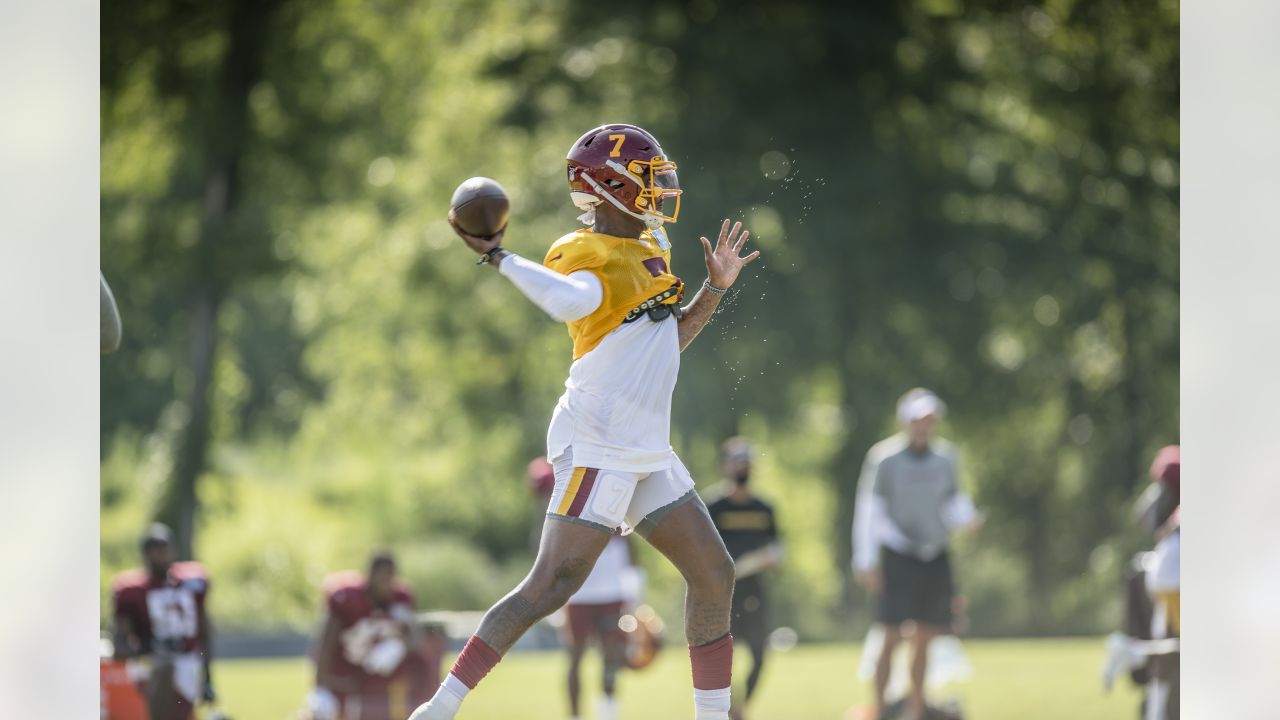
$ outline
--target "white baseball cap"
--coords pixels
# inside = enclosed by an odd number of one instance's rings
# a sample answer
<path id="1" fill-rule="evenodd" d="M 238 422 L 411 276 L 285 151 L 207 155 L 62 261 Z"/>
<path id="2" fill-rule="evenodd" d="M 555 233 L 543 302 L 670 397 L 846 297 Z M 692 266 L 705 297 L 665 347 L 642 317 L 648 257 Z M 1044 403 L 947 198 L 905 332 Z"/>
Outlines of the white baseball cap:
<path id="1" fill-rule="evenodd" d="M 897 407 L 897 416 L 900 423 L 904 424 L 931 415 L 942 416 L 946 410 L 946 405 L 938 396 L 931 391 L 921 388 L 917 388 L 907 392 L 900 400 Z"/>

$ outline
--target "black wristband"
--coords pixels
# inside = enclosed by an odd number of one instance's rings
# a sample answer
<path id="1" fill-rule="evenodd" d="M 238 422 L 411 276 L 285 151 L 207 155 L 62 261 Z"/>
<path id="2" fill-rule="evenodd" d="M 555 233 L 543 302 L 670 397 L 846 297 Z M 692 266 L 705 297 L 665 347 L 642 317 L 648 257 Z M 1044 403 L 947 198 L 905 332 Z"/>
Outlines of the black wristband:
<path id="1" fill-rule="evenodd" d="M 478 265 L 490 264 L 495 262 L 495 256 L 499 260 L 508 252 L 503 248 L 498 246 L 482 254 L 475 264 Z"/>

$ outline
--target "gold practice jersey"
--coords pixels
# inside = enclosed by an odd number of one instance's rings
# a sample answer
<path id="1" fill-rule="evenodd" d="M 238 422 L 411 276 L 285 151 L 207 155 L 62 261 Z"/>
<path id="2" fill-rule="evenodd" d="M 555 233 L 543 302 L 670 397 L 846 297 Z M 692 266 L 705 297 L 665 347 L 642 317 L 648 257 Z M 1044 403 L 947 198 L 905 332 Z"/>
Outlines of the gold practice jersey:
<path id="1" fill-rule="evenodd" d="M 573 356 L 576 361 L 597 346 L 603 338 L 618 327 L 641 304 L 656 298 L 655 304 L 666 305 L 678 302 L 683 288 L 681 280 L 670 272 L 670 245 L 646 231 L 639 239 L 615 237 L 583 229 L 565 236 L 552 245 L 544 260 L 544 266 L 565 275 L 581 270 L 590 270 L 599 277 L 603 289 L 602 302 L 596 310 L 584 318 L 566 324 L 574 343 Z"/>

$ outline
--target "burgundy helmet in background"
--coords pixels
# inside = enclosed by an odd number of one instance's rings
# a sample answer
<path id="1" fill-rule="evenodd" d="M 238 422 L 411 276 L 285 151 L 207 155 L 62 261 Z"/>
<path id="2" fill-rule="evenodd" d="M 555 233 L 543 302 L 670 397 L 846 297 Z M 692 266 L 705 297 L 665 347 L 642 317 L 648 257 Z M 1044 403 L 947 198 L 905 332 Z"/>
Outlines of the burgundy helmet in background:
<path id="1" fill-rule="evenodd" d="M 550 495 L 554 488 L 555 479 L 553 465 L 543 456 L 539 456 L 530 461 L 527 467 L 526 479 L 531 489 L 538 495 Z"/>
<path id="2" fill-rule="evenodd" d="M 1180 498 L 1180 445 L 1169 445 L 1160 450 L 1153 461 L 1150 473 L 1153 482 L 1162 485 L 1172 492 L 1176 498 Z"/>

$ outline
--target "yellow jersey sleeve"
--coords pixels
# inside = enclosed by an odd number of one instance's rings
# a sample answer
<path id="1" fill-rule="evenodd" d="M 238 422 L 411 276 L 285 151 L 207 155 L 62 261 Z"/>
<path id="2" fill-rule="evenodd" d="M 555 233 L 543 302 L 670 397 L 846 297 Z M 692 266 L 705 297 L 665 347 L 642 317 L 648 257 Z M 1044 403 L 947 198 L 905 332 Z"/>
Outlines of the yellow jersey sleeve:
<path id="1" fill-rule="evenodd" d="M 595 233 L 579 231 L 565 236 L 555 242 L 548 251 L 543 262 L 544 266 L 565 275 L 581 270 L 598 270 L 604 266 L 609 256 L 609 247 Z"/>

